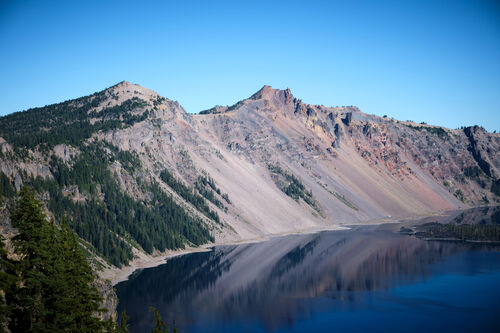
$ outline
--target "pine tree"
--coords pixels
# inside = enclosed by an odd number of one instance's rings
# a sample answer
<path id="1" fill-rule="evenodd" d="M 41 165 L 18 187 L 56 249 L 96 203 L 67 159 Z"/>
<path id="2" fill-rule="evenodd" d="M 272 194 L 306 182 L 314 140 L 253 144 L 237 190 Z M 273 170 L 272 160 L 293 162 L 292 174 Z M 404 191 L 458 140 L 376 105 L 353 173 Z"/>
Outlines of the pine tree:
<path id="1" fill-rule="evenodd" d="M 44 288 L 49 282 L 53 256 L 51 244 L 54 235 L 51 235 L 51 229 L 42 210 L 41 203 L 35 200 L 33 192 L 24 187 L 20 194 L 21 196 L 16 210 L 11 214 L 11 218 L 13 226 L 18 228 L 19 234 L 14 237 L 15 252 L 23 257 L 17 264 L 23 286 L 18 288 L 15 294 L 16 298 L 12 307 L 13 314 L 10 326 L 13 331 L 25 331 L 38 330 L 46 312 L 42 298 L 44 293 Z"/>
<path id="2" fill-rule="evenodd" d="M 123 311 L 121 317 L 120 323 L 117 329 L 117 333 L 129 333 L 129 327 L 127 323 L 128 319 L 129 321 L 129 316 L 127 315 L 125 311 Z"/>
<path id="3" fill-rule="evenodd" d="M 97 291 L 91 284 L 94 279 L 93 273 L 80 248 L 76 235 L 70 230 L 64 222 L 58 227 L 54 221 L 48 220 L 42 209 L 42 203 L 34 198 L 34 193 L 25 187 L 20 193 L 20 197 L 17 207 L 11 216 L 12 223 L 20 233 L 14 237 L 15 252 L 22 257 L 16 264 L 21 281 L 14 292 L 10 307 L 12 311 L 9 328 L 13 331 L 58 332 L 102 332 L 109 328 L 108 323 L 102 321 L 95 315 L 103 311 L 99 306 L 101 299 Z"/>
<path id="4" fill-rule="evenodd" d="M 91 285 L 94 279 L 92 271 L 80 248 L 76 235 L 67 227 L 66 223 L 62 223 L 60 227 L 59 236 L 57 247 L 59 254 L 55 263 L 57 269 L 49 289 L 46 302 L 50 306 L 51 312 L 50 322 L 52 322 L 55 329 L 64 328 L 69 331 L 76 332 L 97 332 L 103 328 L 102 321 L 93 315 L 104 311 L 100 307 L 101 298 L 95 288 Z"/>
<path id="5" fill-rule="evenodd" d="M 8 304 L 10 297 L 13 293 L 17 284 L 18 279 L 15 271 L 15 267 L 13 262 L 7 258 L 7 252 L 4 247 L 3 239 L 0 234 L 0 333 L 7 332 L 6 329 L 8 322 L 7 321 L 10 315 L 10 308 Z"/>
<path id="6" fill-rule="evenodd" d="M 151 307 L 148 309 L 152 312 L 153 312 L 155 319 L 155 327 L 152 331 L 152 333 L 168 333 L 169 331 L 169 329 L 165 322 L 163 320 L 157 309 L 153 307 Z"/>

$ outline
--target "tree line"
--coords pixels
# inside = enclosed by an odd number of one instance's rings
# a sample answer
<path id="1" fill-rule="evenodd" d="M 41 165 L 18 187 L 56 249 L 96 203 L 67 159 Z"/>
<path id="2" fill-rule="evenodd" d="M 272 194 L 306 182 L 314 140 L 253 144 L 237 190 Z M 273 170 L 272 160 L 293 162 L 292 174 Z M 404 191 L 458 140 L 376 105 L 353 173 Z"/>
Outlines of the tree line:
<path id="1" fill-rule="evenodd" d="M 200 219 L 190 215 L 180 206 L 153 181 L 149 184 L 141 183 L 145 192 L 150 193 L 150 199 L 146 201 L 138 201 L 123 192 L 110 170 L 109 166 L 116 158 L 124 165 L 130 164 L 132 175 L 139 162 L 130 154 L 117 154 L 109 149 L 101 142 L 94 142 L 82 148 L 78 158 L 71 167 L 56 157 L 52 156 L 50 165 L 54 179 L 31 178 L 26 181 L 40 193 L 49 192 L 48 208 L 58 219 L 67 218 L 69 225 L 76 231 L 78 235 L 93 245 L 97 252 L 111 263 L 117 266 L 128 263 L 132 258 L 131 246 L 122 239 L 132 238 L 149 254 L 155 249 L 159 250 L 183 248 L 186 241 L 196 246 L 214 240 L 208 229 Z M 84 202 L 76 202 L 69 197 L 63 194 L 63 190 L 75 185 L 87 198 Z"/>
<path id="2" fill-rule="evenodd" d="M 187 186 L 180 180 L 173 176 L 171 172 L 166 169 L 161 171 L 160 176 L 161 180 L 163 181 L 171 188 L 177 193 L 185 200 L 189 202 L 199 211 L 211 219 L 218 223 L 220 222 L 218 214 L 210 208 L 207 204 L 205 200 L 202 196 L 198 194 L 195 188 Z"/>
<path id="3" fill-rule="evenodd" d="M 12 239 L 15 259 L 10 258 L 5 249 L 3 239 L 0 239 L 0 332 L 74 332 L 128 333 L 127 315 L 123 312 L 119 325 L 111 320 L 103 320 L 100 315 L 107 311 L 101 307 L 102 298 L 93 284 L 95 277 L 75 233 L 69 229 L 64 220 L 59 223 L 47 217 L 43 209 L 43 203 L 35 198 L 35 192 L 25 186 L 20 192 L 19 199 L 10 217 L 13 225 L 19 232 Z M 155 308 L 150 308 L 154 315 L 155 327 L 152 332 L 168 332 L 169 328 Z M 175 325 L 172 332 L 177 332 Z"/>
<path id="4" fill-rule="evenodd" d="M 38 149 L 47 151 L 55 145 L 64 143 L 80 147 L 84 141 L 91 137 L 93 133 L 127 127 L 144 120 L 149 116 L 150 112 L 144 108 L 148 105 L 145 101 L 135 97 L 115 106 L 102 109 L 101 111 L 91 111 L 106 100 L 106 95 L 103 91 L 91 95 L 39 108 L 34 108 L 0 117 L 0 135 L 16 148 L 20 148 Z M 100 119 L 92 123 L 89 118 L 95 118 Z M 132 114 L 137 110 L 145 110 L 141 113 Z M 21 153 L 19 149 L 14 150 Z"/>
<path id="5" fill-rule="evenodd" d="M 421 238 L 444 239 L 456 239 L 466 241 L 483 241 L 500 242 L 500 224 L 450 224 L 430 223 L 421 226 L 419 231 L 415 233 L 415 236 Z"/>
<path id="6" fill-rule="evenodd" d="M 300 201 L 298 200 L 301 199 L 319 213 L 321 212 L 319 205 L 313 196 L 312 191 L 307 190 L 305 186 L 299 178 L 293 174 L 285 170 L 278 165 L 267 164 L 267 167 L 270 172 L 273 179 L 282 192 L 296 201 Z"/>

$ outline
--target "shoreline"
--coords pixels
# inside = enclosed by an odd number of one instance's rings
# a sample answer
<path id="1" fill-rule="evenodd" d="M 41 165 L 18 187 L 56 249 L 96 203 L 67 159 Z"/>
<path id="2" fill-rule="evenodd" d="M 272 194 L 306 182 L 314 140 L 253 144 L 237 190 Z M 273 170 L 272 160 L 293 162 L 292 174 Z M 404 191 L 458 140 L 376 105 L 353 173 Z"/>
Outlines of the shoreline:
<path id="1" fill-rule="evenodd" d="M 137 256 L 126 266 L 121 268 L 113 267 L 109 267 L 97 272 L 99 278 L 110 281 L 113 286 L 121 282 L 125 281 L 135 272 L 142 269 L 155 267 L 164 264 L 168 259 L 192 253 L 205 252 L 211 251 L 212 248 L 217 246 L 249 244 L 263 242 L 276 237 L 281 237 L 291 235 L 311 234 L 326 231 L 347 230 L 351 228 L 346 225 L 328 225 L 330 226 L 317 227 L 301 230 L 265 235 L 259 237 L 223 242 L 210 243 L 204 244 L 198 247 L 187 247 L 181 250 L 167 250 L 166 252 L 150 255 L 141 252 L 134 248 L 134 251 Z M 374 224 L 380 224 L 387 223 L 386 218 L 377 223 L 366 223 L 367 225 Z M 354 222 L 348 225 L 355 225 Z"/>
<path id="2" fill-rule="evenodd" d="M 196 248 L 188 248 L 180 250 L 169 250 L 163 253 L 159 254 L 148 255 L 143 253 L 138 257 L 136 257 L 126 266 L 120 268 L 114 267 L 109 267 L 97 272 L 99 278 L 110 281 L 113 286 L 128 279 L 133 273 L 139 270 L 158 266 L 165 263 L 170 258 L 192 253 L 210 251 L 210 247 L 215 246 L 211 244 L 205 244 Z"/>
<path id="3" fill-rule="evenodd" d="M 461 239 L 459 238 L 449 238 L 443 237 L 445 238 L 435 237 L 419 237 L 414 234 L 408 234 L 422 240 L 427 241 L 435 241 L 452 242 L 467 243 L 484 244 L 488 244 L 495 245 L 500 244 L 500 241 L 484 240 Z"/>
<path id="4" fill-rule="evenodd" d="M 128 279 L 132 274 L 138 270 L 154 267 L 164 264 L 168 259 L 179 256 L 194 253 L 211 251 L 211 248 L 218 246 L 247 244 L 263 242 L 275 237 L 281 237 L 291 235 L 311 234 L 325 231 L 348 230 L 353 226 L 362 225 L 379 225 L 389 223 L 398 223 L 430 216 L 442 216 L 451 213 L 451 211 L 438 211 L 431 214 L 426 214 L 418 216 L 408 217 L 397 217 L 387 216 L 382 218 L 365 221 L 354 221 L 350 223 L 336 224 L 314 227 L 307 229 L 264 235 L 259 237 L 223 242 L 219 242 L 204 244 L 198 247 L 190 247 L 180 250 L 168 250 L 164 252 L 151 255 L 146 254 L 134 248 L 134 259 L 126 266 L 121 268 L 113 267 L 109 267 L 97 272 L 98 278 L 109 280 L 113 286 Z"/>

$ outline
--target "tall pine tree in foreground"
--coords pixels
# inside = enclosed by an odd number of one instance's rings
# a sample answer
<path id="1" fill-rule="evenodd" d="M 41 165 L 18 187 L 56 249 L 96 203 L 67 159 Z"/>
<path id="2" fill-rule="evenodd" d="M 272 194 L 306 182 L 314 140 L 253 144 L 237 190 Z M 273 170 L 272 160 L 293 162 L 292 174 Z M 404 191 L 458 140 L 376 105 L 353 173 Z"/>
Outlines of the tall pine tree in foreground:
<path id="1" fill-rule="evenodd" d="M 113 323 L 103 321 L 96 316 L 104 311 L 100 306 L 101 299 L 97 291 L 91 284 L 94 279 L 93 273 L 80 248 L 76 235 L 70 230 L 64 222 L 58 225 L 53 221 L 48 220 L 42 209 L 42 203 L 34 198 L 34 193 L 25 187 L 20 193 L 20 197 L 16 209 L 11 215 L 12 225 L 18 229 L 19 233 L 13 240 L 16 254 L 20 255 L 20 260 L 14 262 L 16 273 L 18 280 L 13 287 L 9 285 L 5 287 L 5 309 L 4 313 L 9 317 L 8 324 L 9 329 L 14 332 L 104 332 L 114 330 Z M 2 261 L 2 271 L 6 272 L 4 265 L 6 261 Z"/>
<path id="2" fill-rule="evenodd" d="M 10 308 L 7 304 L 18 282 L 18 278 L 15 271 L 15 266 L 14 262 L 7 257 L 7 252 L 4 247 L 3 238 L 0 234 L 0 333 L 7 332 L 7 320 L 11 313 Z"/>
<path id="3" fill-rule="evenodd" d="M 53 220 L 49 220 L 43 211 L 43 204 L 36 199 L 33 190 L 25 188 L 21 191 L 16 208 L 11 215 L 12 225 L 18 229 L 18 233 L 12 240 L 18 260 L 9 259 L 2 240 L 0 238 L 0 333 L 7 328 L 12 332 L 80 332 L 125 333 L 129 332 L 127 322 L 128 316 L 124 313 L 120 324 L 102 320 L 97 316 L 106 310 L 100 308 L 101 297 L 92 285 L 94 278 L 93 273 L 82 251 L 75 233 L 68 228 L 64 220 L 58 225 Z M 168 332 L 168 327 L 162 319 L 157 309 L 151 308 L 155 318 L 155 327 L 152 332 Z M 178 332 L 174 324 L 173 333 Z"/>

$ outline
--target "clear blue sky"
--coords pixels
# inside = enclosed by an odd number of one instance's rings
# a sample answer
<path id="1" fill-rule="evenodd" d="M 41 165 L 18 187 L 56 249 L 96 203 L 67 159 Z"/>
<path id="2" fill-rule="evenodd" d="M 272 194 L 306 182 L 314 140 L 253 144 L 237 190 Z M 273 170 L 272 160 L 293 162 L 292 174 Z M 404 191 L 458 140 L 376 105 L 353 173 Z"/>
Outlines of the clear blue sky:
<path id="1" fill-rule="evenodd" d="M 41 106 L 93 93 L 123 80 L 130 81 L 152 89 L 164 96 L 179 101 L 188 112 L 196 112 L 220 104 L 232 104 L 251 95 L 265 84 L 282 89 L 289 87 L 295 96 L 308 103 L 330 105 L 357 105 L 365 112 L 456 128 L 462 125 L 480 124 L 491 131 L 500 129 L 500 4 L 492 0 L 458 1 L 237 1 L 60 1 L 0 1 L 0 115 L 36 106 Z"/>

